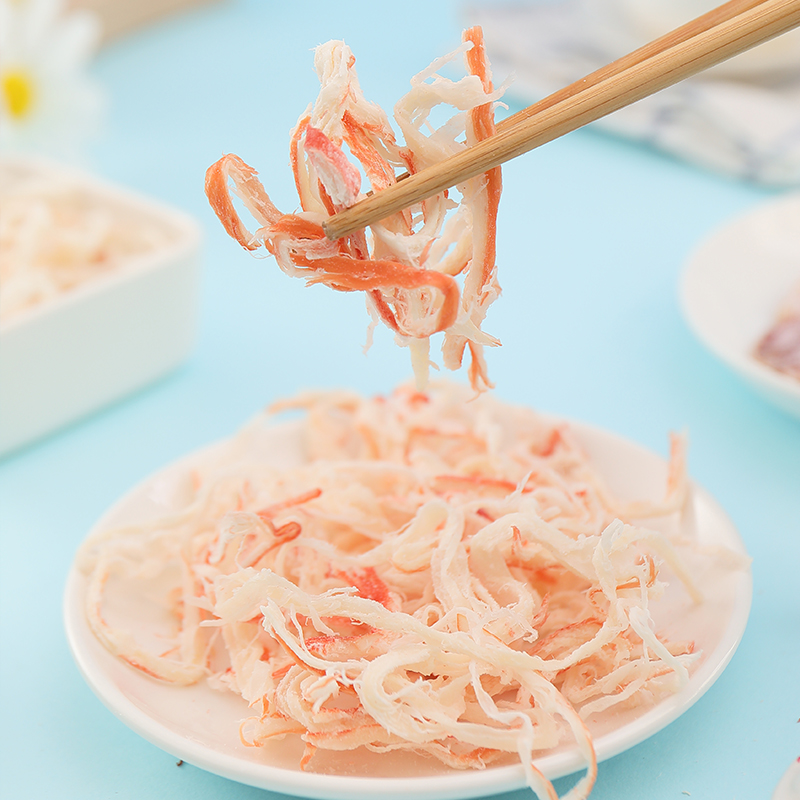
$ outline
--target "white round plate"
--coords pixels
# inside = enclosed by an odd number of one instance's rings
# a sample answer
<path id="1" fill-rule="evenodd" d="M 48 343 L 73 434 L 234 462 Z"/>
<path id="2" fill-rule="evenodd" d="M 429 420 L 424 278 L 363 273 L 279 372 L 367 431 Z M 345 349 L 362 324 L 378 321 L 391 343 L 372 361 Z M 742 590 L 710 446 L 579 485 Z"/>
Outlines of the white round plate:
<path id="1" fill-rule="evenodd" d="M 789 194 L 731 221 L 710 235 L 688 259 L 682 278 L 681 301 L 685 318 L 689 326 L 704 345 L 770 401 L 793 414 L 800 416 L 800 381 L 765 365 L 753 357 L 753 348 L 774 322 L 779 307 L 800 280 L 800 194 Z"/>
<path id="2" fill-rule="evenodd" d="M 480 771 L 458 771 L 442 766 L 437 761 L 407 754 L 377 754 L 360 751 L 332 753 L 319 751 L 312 762 L 314 772 L 298 769 L 303 744 L 289 739 L 261 748 L 248 748 L 239 743 L 239 722 L 249 714 L 243 699 L 199 685 L 179 688 L 151 678 L 111 655 L 90 632 L 84 613 L 86 579 L 74 566 L 66 586 L 65 619 L 68 642 L 83 676 L 102 702 L 130 728 L 177 758 L 214 773 L 250 785 L 292 795 L 330 800 L 356 800 L 360 798 L 435 800 L 479 797 L 519 789 L 525 785 L 522 767 L 512 762 Z M 743 634 L 750 609 L 752 581 L 745 549 L 731 521 L 707 492 L 693 484 L 680 530 L 694 545 L 679 552 L 701 587 L 714 586 L 714 591 L 701 604 L 692 603 L 675 578 L 661 599 L 650 607 L 658 630 L 673 640 L 692 640 L 702 654 L 687 685 L 678 693 L 638 710 L 600 712 L 588 721 L 600 761 L 635 746 L 680 716 L 715 682 L 731 658 Z M 667 471 L 664 459 L 610 433 L 577 424 L 571 425 L 612 491 L 622 499 L 658 499 L 663 496 Z M 205 454 L 188 457 L 148 479 L 119 501 L 100 521 L 96 529 L 159 515 L 178 508 L 188 468 Z M 264 429 L 254 446 L 267 462 L 285 464 L 300 458 L 299 427 L 294 423 Z M 569 743 L 537 759 L 537 766 L 551 779 L 582 770 L 585 765 L 576 748 Z M 134 636 L 147 630 L 145 601 L 133 591 L 129 596 L 109 599 L 117 609 L 124 609 Z M 230 444 L 215 445 L 216 453 Z"/>

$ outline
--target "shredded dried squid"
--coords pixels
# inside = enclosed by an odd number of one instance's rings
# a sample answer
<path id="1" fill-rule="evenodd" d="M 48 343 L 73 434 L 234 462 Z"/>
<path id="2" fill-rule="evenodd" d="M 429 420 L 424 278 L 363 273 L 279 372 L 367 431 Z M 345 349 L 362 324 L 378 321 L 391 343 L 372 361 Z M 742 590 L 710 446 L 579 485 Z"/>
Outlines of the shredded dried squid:
<path id="1" fill-rule="evenodd" d="M 494 133 L 494 105 L 503 93 L 493 87 L 480 28 L 468 29 L 461 47 L 412 79 L 410 92 L 395 105 L 394 118 L 404 141 L 401 145 L 384 110 L 365 98 L 358 83 L 353 54 L 343 42 L 333 41 L 317 48 L 315 63 L 321 86 L 317 101 L 301 116 L 291 136 L 290 159 L 302 211 L 285 215 L 271 202 L 254 169 L 232 153 L 224 156 L 206 171 L 206 195 L 227 232 L 247 250 L 267 249 L 284 273 L 340 291 L 364 291 L 371 320 L 370 332 L 381 321 L 392 331 L 398 344 L 408 347 L 418 389 L 425 390 L 431 365 L 430 337 L 443 332 L 442 361 L 447 369 L 458 370 L 468 353 L 470 382 L 477 392 L 491 387 L 483 348 L 501 343 L 481 329 L 489 307 L 500 293 L 495 264 L 496 217 L 502 188 L 499 167 L 394 215 L 352 235 L 330 242 L 324 235 L 322 221 L 361 199 L 362 173 L 376 193 L 394 184 L 403 173 L 413 174 Z M 442 76 L 437 71 L 463 53 L 468 74 L 456 81 Z M 253 233 L 247 228 L 234 204 L 232 194 L 238 197 L 259 226 Z M 442 108 L 449 108 L 451 116 L 436 128 L 433 121 Z"/>
<path id="2" fill-rule="evenodd" d="M 280 403 L 237 435 L 226 454 L 198 460 L 186 474 L 187 503 L 168 517 L 98 532 L 84 545 L 79 562 L 88 576 L 87 613 L 91 628 L 110 651 L 157 679 L 184 685 L 200 681 L 241 696 L 249 708 L 238 732 L 244 745 L 266 748 L 275 737 L 299 736 L 305 744 L 302 768 L 313 769 L 316 750 L 414 751 L 458 768 L 480 768 L 515 756 L 523 766 L 529 786 L 542 798 L 556 798 L 554 787 L 536 767 L 536 758 L 562 743 L 573 741 L 586 761 L 586 771 L 564 797 L 587 798 L 596 777 L 596 757 L 586 721 L 594 712 L 652 702 L 684 685 L 697 655 L 691 642 L 669 641 L 655 631 L 649 605 L 664 591 L 663 564 L 696 596 L 667 535 L 640 525 L 643 518 L 679 515 L 688 492 L 682 439 L 674 438 L 664 502 L 616 502 L 567 427 L 484 394 L 472 400 L 470 388 L 438 384 L 426 394 L 404 386 L 388 396 L 366 399 L 349 392 L 313 392 Z M 165 602 L 174 619 L 175 636 L 159 653 L 107 618 L 108 582 L 170 575 Z M 279 413 L 301 411 L 302 458 L 269 467 L 252 444 Z"/>
<path id="3" fill-rule="evenodd" d="M 169 226 L 152 214 L 148 214 L 110 194 L 107 190 L 67 170 L 46 165 L 7 159 L 0 161 L 0 324 L 12 321 L 38 307 L 122 268 L 136 259 L 150 255 L 171 246 L 175 237 Z"/>

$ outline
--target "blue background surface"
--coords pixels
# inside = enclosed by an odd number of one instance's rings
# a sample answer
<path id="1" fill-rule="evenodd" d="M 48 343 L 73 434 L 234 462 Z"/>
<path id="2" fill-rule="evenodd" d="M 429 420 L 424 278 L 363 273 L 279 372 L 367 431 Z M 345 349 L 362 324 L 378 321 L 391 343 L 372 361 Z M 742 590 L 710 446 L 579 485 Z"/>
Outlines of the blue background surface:
<path id="1" fill-rule="evenodd" d="M 455 2 L 366 3 L 237 1 L 213 4 L 118 40 L 103 50 L 92 68 L 111 98 L 106 128 L 88 155 L 89 166 L 102 176 L 178 206 L 199 218 L 206 234 L 200 330 L 194 354 L 173 374 L 129 398 L 0 461 L 0 651 L 0 788 L 3 798 L 270 799 L 279 796 L 234 783 L 183 764 L 138 737 L 104 708 L 81 679 L 68 651 L 61 620 L 62 587 L 77 547 L 102 512 L 143 477 L 189 451 L 231 433 L 266 403 L 306 387 L 349 386 L 368 393 L 387 391 L 410 375 L 407 352 L 397 349 L 383 328 L 367 356 L 361 352 L 368 320 L 361 295 L 337 294 L 287 278 L 270 261 L 251 258 L 227 237 L 207 206 L 202 189 L 204 170 L 224 152 L 234 152 L 258 169 L 275 203 L 287 211 L 297 206 L 288 161 L 288 132 L 318 90 L 311 49 L 327 39 L 344 38 L 354 50 L 364 93 L 388 109 L 407 90 L 409 77 L 455 46 L 468 20 Z M 498 237 L 498 259 L 503 293 L 484 326 L 504 344 L 487 355 L 499 397 L 602 426 L 665 453 L 668 430 L 689 430 L 691 475 L 714 495 L 737 525 L 753 559 L 754 599 L 748 630 L 730 666 L 705 696 L 666 730 L 601 765 L 593 800 L 716 798 L 743 800 L 767 798 L 789 764 L 800 754 L 800 595 L 800 423 L 757 398 L 693 339 L 679 313 L 677 288 L 681 267 L 689 253 L 712 228 L 775 194 L 684 164 L 649 149 L 587 130 L 567 136 L 506 165 Z M 521 790 L 504 796 L 510 800 L 532 796 Z"/>

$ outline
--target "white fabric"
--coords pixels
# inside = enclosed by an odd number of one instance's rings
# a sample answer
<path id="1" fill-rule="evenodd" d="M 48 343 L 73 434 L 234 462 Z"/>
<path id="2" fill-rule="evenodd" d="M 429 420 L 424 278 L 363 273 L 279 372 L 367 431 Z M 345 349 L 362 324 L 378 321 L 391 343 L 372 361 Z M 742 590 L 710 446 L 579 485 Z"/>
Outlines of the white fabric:
<path id="1" fill-rule="evenodd" d="M 800 31 L 793 31 L 738 58 L 739 69 L 723 65 L 650 96 L 595 123 L 605 129 L 646 142 L 685 159 L 746 179 L 776 186 L 800 184 Z M 469 20 L 482 25 L 495 76 L 514 75 L 509 94 L 528 104 L 567 85 L 664 32 L 638 29 L 623 15 L 624 6 L 632 7 L 631 0 L 562 0 L 546 3 L 489 3 L 469 8 Z"/>

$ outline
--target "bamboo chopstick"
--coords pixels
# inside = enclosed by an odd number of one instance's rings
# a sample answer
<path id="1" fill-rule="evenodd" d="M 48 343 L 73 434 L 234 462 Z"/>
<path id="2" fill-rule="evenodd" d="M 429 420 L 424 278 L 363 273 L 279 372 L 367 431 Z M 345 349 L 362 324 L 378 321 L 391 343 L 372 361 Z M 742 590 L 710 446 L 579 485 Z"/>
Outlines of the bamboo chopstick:
<path id="1" fill-rule="evenodd" d="M 590 87 L 674 45 L 687 40 L 692 36 L 759 4 L 763 0 L 731 0 L 603 67 L 581 79 L 506 118 L 497 121 L 496 128 L 497 132 L 512 128 L 520 122 Z M 397 181 L 409 178 L 409 173 L 405 172 L 397 177 Z M 374 195 L 371 190 L 366 196 Z"/>
<path id="2" fill-rule="evenodd" d="M 800 0 L 732 0 L 519 112 L 498 125 L 496 134 L 359 202 L 325 221 L 323 226 L 329 239 L 340 238 L 505 162 L 634 102 L 719 63 L 800 25 Z"/>
<path id="3" fill-rule="evenodd" d="M 760 4 L 763 0 L 731 0 L 721 5 L 650 42 L 579 80 L 508 117 L 498 121 L 496 126 L 498 131 L 509 128 L 551 106 L 593 86 L 662 52 L 695 36 Z"/>

